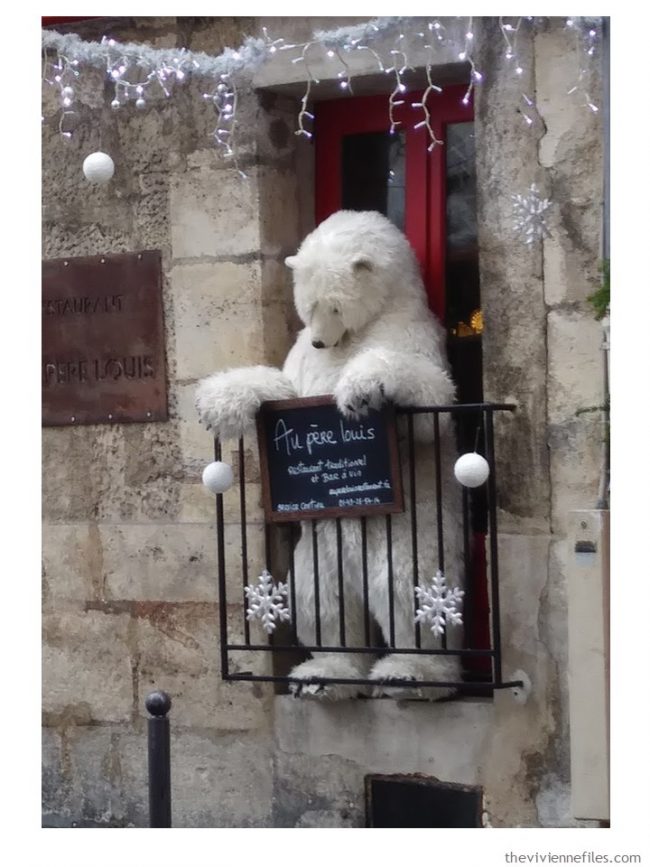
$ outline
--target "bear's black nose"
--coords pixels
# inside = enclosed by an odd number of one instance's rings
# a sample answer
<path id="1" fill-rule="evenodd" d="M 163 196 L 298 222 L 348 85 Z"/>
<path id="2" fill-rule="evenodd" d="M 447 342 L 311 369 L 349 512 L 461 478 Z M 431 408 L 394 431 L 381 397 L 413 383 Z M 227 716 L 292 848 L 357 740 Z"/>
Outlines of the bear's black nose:
<path id="1" fill-rule="evenodd" d="M 317 340 L 313 341 L 312 342 L 313 347 L 319 349 L 324 348 L 325 344 L 321 341 Z"/>

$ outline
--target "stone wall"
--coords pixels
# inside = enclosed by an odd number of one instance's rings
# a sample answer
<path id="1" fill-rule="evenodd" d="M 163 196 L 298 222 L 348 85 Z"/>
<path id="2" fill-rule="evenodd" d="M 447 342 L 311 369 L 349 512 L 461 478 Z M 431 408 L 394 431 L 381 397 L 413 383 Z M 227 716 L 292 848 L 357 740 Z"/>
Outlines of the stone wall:
<path id="1" fill-rule="evenodd" d="M 504 71 L 500 53 L 487 48 L 480 67 L 490 73 L 477 95 L 476 120 L 486 396 L 518 403 L 517 413 L 498 427 L 502 593 L 505 675 L 524 668 L 534 683 L 529 703 L 516 705 L 510 695 L 437 705 L 375 701 L 324 707 L 274 695 L 266 686 L 222 682 L 219 677 L 214 504 L 199 482 L 202 468 L 213 456 L 211 439 L 197 424 L 192 397 L 197 378 L 232 364 L 281 363 L 297 326 L 283 257 L 293 251 L 312 223 L 312 148 L 294 135 L 297 101 L 278 92 L 296 77 L 296 66 L 261 72 L 256 84 L 266 89 L 242 94 L 241 178 L 209 145 L 212 116 L 195 83 L 168 103 L 141 114 L 112 112 L 99 86 L 82 91 L 83 122 L 70 143 L 61 142 L 54 120 L 43 125 L 43 258 L 161 249 L 170 417 L 167 423 L 50 428 L 44 429 L 43 623 L 44 823 L 54 825 L 146 825 L 147 818 L 144 697 L 153 687 L 168 689 L 174 701 L 172 743 L 174 823 L 178 826 L 363 826 L 363 774 L 421 771 L 451 782 L 481 785 L 492 825 L 569 825 L 566 648 L 566 583 L 568 510 L 594 504 L 598 484 L 599 434 L 597 419 L 575 410 L 600 402 L 600 331 L 586 302 L 598 260 L 601 160 L 599 120 L 564 93 L 572 57 L 562 29 L 553 21 L 536 39 L 520 43 L 546 125 L 527 133 L 514 113 L 515 82 Z M 236 19 L 148 19 L 124 19 L 111 35 L 214 52 L 261 28 L 262 21 Z M 531 251 L 514 238 L 510 225 L 510 197 L 535 182 L 556 201 L 551 239 Z M 117 175 L 107 188 L 91 188 L 81 177 L 81 162 L 98 148 L 112 153 Z M 248 543 L 261 545 L 258 472 L 251 453 L 246 496 L 255 516 Z M 238 513 L 226 503 L 226 543 L 236 549 Z M 306 21 L 288 18 L 282 33 L 292 36 Z M 102 35 L 87 23 L 84 36 Z"/>
<path id="2" fill-rule="evenodd" d="M 43 442 L 43 599 L 44 821 L 49 824 L 146 824 L 146 732 L 143 697 L 155 687 L 166 688 L 173 697 L 174 820 L 179 826 L 269 825 L 271 792 L 270 769 L 271 720 L 269 691 L 257 685 L 225 685 L 219 677 L 214 502 L 201 483 L 201 470 L 213 457 L 212 439 L 198 424 L 192 398 L 197 378 L 232 363 L 281 362 L 289 344 L 293 310 L 283 257 L 294 251 L 301 235 L 293 158 L 294 105 L 280 98 L 242 94 L 242 167 L 248 175 L 246 182 L 217 156 L 208 139 L 214 114 L 201 98 L 199 82 L 167 103 L 141 114 L 112 112 L 107 102 L 93 102 L 94 82 L 79 94 L 83 113 L 81 126 L 69 144 L 61 141 L 54 121 L 45 125 L 43 144 L 43 256 L 48 258 L 151 249 L 161 249 L 170 417 L 167 423 L 45 428 Z M 240 42 L 252 23 L 222 20 L 184 25 L 192 48 L 214 50 Z M 175 44 L 181 38 L 174 20 L 141 19 L 112 32 L 118 40 L 149 39 L 158 46 Z M 92 189 L 81 177 L 83 157 L 97 149 L 109 150 L 117 168 L 110 186 Z M 259 495 L 252 463 L 250 503 Z"/>

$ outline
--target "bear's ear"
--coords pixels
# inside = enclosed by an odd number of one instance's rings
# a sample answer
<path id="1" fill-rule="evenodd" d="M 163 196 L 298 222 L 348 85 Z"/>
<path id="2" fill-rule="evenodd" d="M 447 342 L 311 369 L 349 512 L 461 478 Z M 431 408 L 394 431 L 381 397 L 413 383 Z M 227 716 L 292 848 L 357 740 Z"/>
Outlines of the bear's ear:
<path id="1" fill-rule="evenodd" d="M 352 266 L 355 273 L 366 271 L 370 272 L 373 270 L 373 266 L 371 260 L 365 257 L 359 257 L 353 261 Z"/>
<path id="2" fill-rule="evenodd" d="M 285 262 L 286 266 L 293 270 L 295 267 L 297 261 L 297 257 L 295 256 L 289 256 L 285 258 Z"/>

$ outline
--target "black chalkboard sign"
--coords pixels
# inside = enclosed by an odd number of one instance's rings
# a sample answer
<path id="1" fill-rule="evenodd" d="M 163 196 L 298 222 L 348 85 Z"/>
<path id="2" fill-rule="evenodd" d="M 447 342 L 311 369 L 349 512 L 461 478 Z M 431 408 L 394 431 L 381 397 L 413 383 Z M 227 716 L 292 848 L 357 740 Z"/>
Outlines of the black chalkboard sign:
<path id="1" fill-rule="evenodd" d="M 267 521 L 278 522 L 299 520 L 305 518 L 326 518 L 399 512 L 404 510 L 394 414 L 390 407 L 373 410 L 357 421 L 349 420 L 340 414 L 331 396 L 319 396 L 289 400 L 264 402 L 257 416 L 264 508 Z"/>

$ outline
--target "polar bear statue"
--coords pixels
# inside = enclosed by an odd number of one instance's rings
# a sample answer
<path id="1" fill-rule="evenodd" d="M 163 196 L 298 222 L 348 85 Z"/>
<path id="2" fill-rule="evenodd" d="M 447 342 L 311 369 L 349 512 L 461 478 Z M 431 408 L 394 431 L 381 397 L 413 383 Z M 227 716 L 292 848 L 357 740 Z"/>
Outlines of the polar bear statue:
<path id="1" fill-rule="evenodd" d="M 404 407 L 452 404 L 455 390 L 446 365 L 443 329 L 429 310 L 417 260 L 405 236 L 379 212 L 338 211 L 320 224 L 304 241 L 297 253 L 284 261 L 293 272 L 295 308 L 304 324 L 281 370 L 260 365 L 218 372 L 200 381 L 195 399 L 201 421 L 219 437 L 238 437 L 251 428 L 262 401 L 332 394 L 342 415 L 356 418 L 388 401 Z M 406 513 L 391 516 L 394 647 L 414 648 L 414 555 L 420 584 L 430 579 L 439 567 L 432 414 L 414 415 L 416 475 L 415 494 L 411 496 L 409 471 L 402 467 Z M 453 655 L 391 654 L 376 659 L 368 653 L 318 653 L 292 670 L 292 678 L 358 678 L 378 681 L 373 693 L 404 697 L 415 695 L 436 698 L 449 694 L 450 689 L 389 686 L 391 681 L 460 681 L 460 661 Z M 449 586 L 462 586 L 462 530 L 459 486 L 453 481 L 454 435 L 447 413 L 440 416 L 444 544 L 444 572 Z M 364 646 L 364 610 L 362 594 L 361 523 L 358 519 L 343 519 L 342 529 L 346 646 Z M 321 640 L 324 646 L 339 646 L 337 537 L 335 520 L 317 522 Z M 388 644 L 389 623 L 387 523 L 384 515 L 366 518 L 368 595 L 371 614 Z M 311 525 L 304 525 L 294 556 L 298 637 L 303 645 L 315 645 L 313 557 Z M 349 698 L 362 690 L 349 684 L 308 684 L 292 683 L 293 694 L 330 699 Z M 425 624 L 421 625 L 421 647 L 441 647 Z M 413 539 L 410 509 L 414 499 L 417 511 L 417 539 Z M 459 647 L 459 629 L 449 629 L 448 647 Z M 408 451 L 407 438 L 401 429 L 402 456 Z"/>

